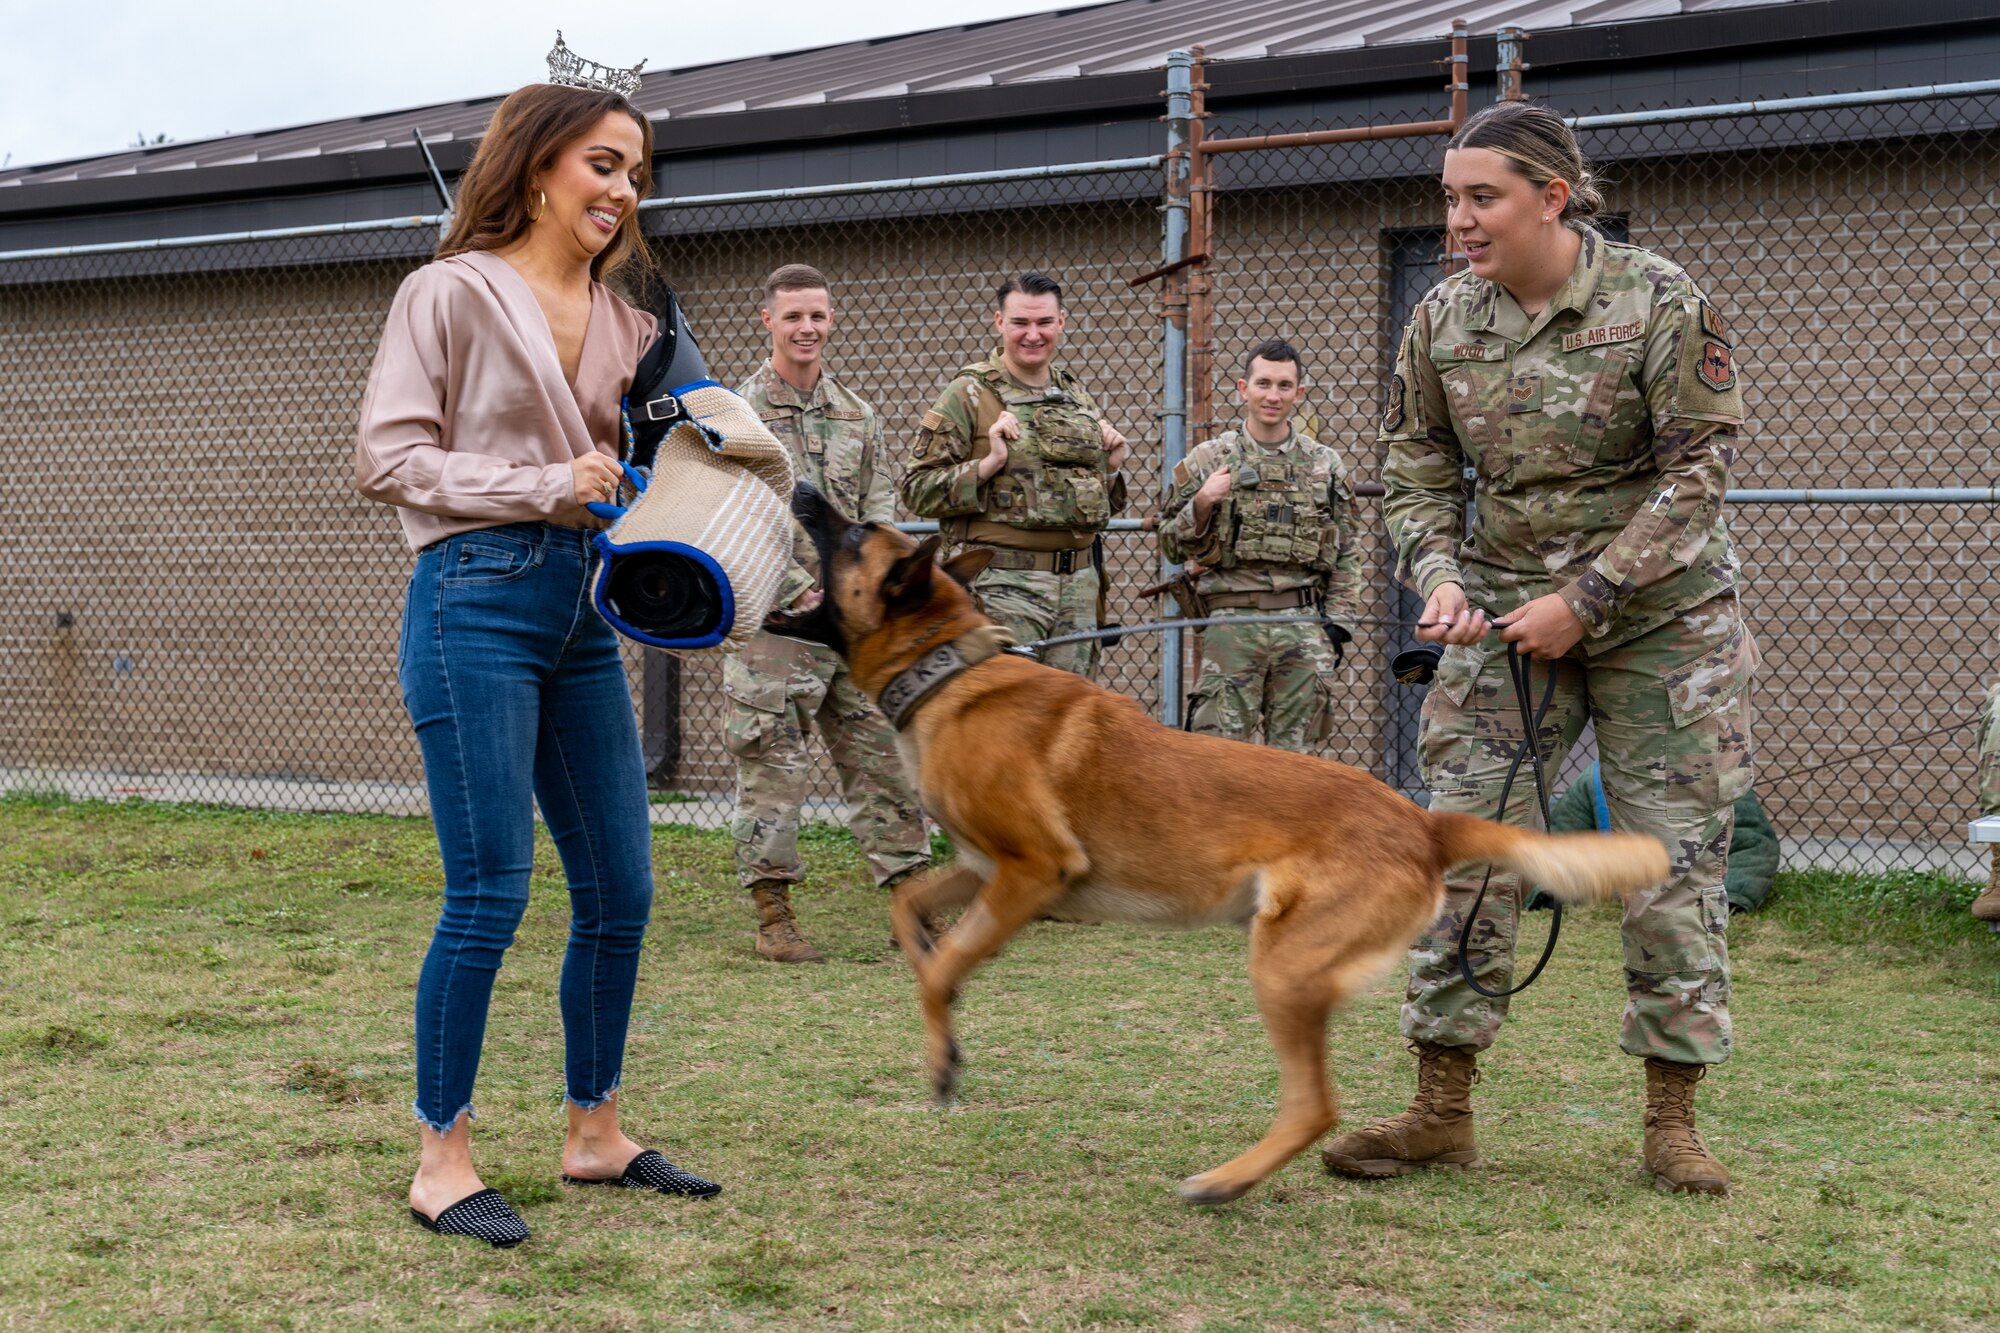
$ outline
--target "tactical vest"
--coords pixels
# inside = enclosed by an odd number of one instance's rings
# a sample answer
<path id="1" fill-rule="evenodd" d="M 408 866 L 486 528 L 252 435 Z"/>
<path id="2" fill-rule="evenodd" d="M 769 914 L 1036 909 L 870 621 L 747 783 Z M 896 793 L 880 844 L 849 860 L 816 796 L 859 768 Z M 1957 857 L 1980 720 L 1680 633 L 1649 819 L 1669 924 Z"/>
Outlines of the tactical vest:
<path id="1" fill-rule="evenodd" d="M 1248 562 L 1300 565 L 1312 563 L 1319 555 L 1324 534 L 1324 496 L 1314 494 L 1312 460 L 1300 451 L 1281 453 L 1264 450 L 1240 437 L 1225 451 L 1224 462 L 1232 473 L 1224 550 L 1218 567 L 1226 569 Z"/>
<path id="2" fill-rule="evenodd" d="M 1014 384 L 996 367 L 981 364 L 964 368 L 982 384 L 974 445 L 977 456 L 986 452 L 986 432 L 1005 410 L 1013 412 L 1021 424 L 1021 437 L 1008 442 L 1008 462 L 988 483 L 987 519 L 1021 529 L 1102 529 L 1110 518 L 1111 490 L 1109 456 L 1103 444 L 1098 414 L 1079 400 L 1060 371 L 1046 388 L 1030 389 Z"/>

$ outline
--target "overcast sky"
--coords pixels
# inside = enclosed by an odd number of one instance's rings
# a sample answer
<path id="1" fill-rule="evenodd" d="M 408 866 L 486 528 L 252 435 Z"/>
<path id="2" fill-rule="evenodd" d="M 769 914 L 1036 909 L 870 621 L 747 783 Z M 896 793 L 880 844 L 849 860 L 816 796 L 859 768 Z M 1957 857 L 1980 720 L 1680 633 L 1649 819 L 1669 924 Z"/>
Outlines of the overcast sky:
<path id="1" fill-rule="evenodd" d="M 766 0 L 735 4 L 631 3 L 627 0 L 477 0 L 448 4 L 424 0 L 338 0 L 337 4 L 276 0 L 0 0 L 0 157 L 17 166 L 126 149 L 141 135 L 184 141 L 501 93 L 546 76 L 545 55 L 560 27 L 571 50 L 601 63 L 663 69 L 1054 9 L 1062 0 L 852 0 Z"/>

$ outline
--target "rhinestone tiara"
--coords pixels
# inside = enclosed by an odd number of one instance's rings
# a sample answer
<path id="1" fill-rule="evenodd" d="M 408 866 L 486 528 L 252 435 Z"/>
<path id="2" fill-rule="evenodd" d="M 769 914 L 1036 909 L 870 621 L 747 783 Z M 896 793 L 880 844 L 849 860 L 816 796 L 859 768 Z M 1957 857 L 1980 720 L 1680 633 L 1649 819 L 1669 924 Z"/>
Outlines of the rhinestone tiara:
<path id="1" fill-rule="evenodd" d="M 548 53 L 548 83 L 614 93 L 630 99 L 639 90 L 644 60 L 628 69 L 610 67 L 581 57 L 568 48 L 559 29 L 555 44 Z"/>

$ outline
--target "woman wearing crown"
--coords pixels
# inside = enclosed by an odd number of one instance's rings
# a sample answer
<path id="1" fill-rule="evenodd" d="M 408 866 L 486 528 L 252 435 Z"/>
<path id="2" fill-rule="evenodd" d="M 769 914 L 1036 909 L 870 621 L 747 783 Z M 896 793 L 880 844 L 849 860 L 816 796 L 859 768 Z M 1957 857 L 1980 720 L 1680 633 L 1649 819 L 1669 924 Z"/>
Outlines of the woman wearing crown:
<path id="1" fill-rule="evenodd" d="M 623 262 L 646 259 L 635 207 L 650 185 L 651 125 L 627 99 L 639 78 L 574 58 L 557 38 L 549 83 L 522 88 L 501 104 L 460 184 L 455 211 L 435 261 L 408 276 L 397 293 L 369 380 L 356 447 L 356 482 L 364 495 L 396 506 L 416 559 L 403 616 L 398 675 L 420 746 L 444 870 L 443 908 L 418 980 L 415 1023 L 420 1164 L 408 1194 L 413 1218 L 430 1230 L 516 1245 L 529 1234 L 519 1215 L 481 1180 L 471 1158 L 472 1093 L 494 981 L 527 903 L 537 803 L 564 864 L 573 913 L 560 984 L 568 1129 L 560 1163 L 565 1180 L 707 1197 L 721 1187 L 681 1171 L 622 1132 L 618 1102 L 627 1026 L 652 894 L 648 792 L 630 694 L 615 637 L 589 603 L 589 502 L 611 501 L 617 489 L 620 403 L 655 325 L 602 284 Z"/>

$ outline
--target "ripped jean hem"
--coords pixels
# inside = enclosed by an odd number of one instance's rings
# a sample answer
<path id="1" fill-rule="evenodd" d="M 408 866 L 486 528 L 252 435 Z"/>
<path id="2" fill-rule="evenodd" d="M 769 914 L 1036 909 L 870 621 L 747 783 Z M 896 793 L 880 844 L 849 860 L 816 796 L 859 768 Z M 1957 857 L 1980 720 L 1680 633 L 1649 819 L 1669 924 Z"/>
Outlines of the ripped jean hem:
<path id="1" fill-rule="evenodd" d="M 448 1135 L 456 1126 L 461 1116 L 469 1121 L 476 1119 L 476 1112 L 471 1102 L 462 1105 L 448 1120 L 441 1122 L 433 1121 L 424 1114 L 419 1101 L 413 1100 L 411 1108 L 414 1117 L 421 1124 L 440 1135 Z"/>
<path id="2" fill-rule="evenodd" d="M 600 1108 L 613 1099 L 619 1092 L 623 1074 L 614 1079 L 611 1085 L 602 1096 L 594 1099 L 580 1099 L 566 1093 L 564 1099 L 567 1104 L 587 1113 Z"/>

